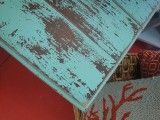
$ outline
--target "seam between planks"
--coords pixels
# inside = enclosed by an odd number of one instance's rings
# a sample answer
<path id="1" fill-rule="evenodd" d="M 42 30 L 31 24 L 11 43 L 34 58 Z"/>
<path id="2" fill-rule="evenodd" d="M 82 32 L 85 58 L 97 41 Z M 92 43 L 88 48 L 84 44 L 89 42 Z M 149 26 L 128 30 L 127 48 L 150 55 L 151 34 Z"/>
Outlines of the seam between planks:
<path id="1" fill-rule="evenodd" d="M 60 14 L 73 25 L 82 33 L 92 41 L 94 41 L 92 39 L 94 38 L 92 38 L 85 33 L 82 29 L 82 28 L 79 27 L 73 22 L 69 19 L 67 19 L 69 18 L 65 16 L 67 15 L 65 15 L 55 7 L 50 5 L 50 6 Z M 99 46 L 106 54 L 110 55 L 107 51 L 100 46 L 98 44 L 98 48 Z M 46 3 L 48 4 L 47 1 Z M 101 8 L 100 7 L 100 9 L 101 9 Z"/>
<path id="2" fill-rule="evenodd" d="M 139 21 L 134 18 L 133 15 L 132 15 L 128 12 L 126 12 L 128 11 L 124 9 L 124 7 L 119 4 L 116 0 L 111 0 L 123 11 L 131 18 L 132 18 L 133 21 L 137 23 L 141 28 L 143 25 L 141 25 Z"/>
<path id="3" fill-rule="evenodd" d="M 59 12 L 58 7 L 57 9 L 56 7 L 49 5 L 60 14 L 73 25 L 82 33 L 92 41 L 92 38 L 84 32 L 82 28 L 78 27 L 74 22 L 71 21 L 73 20 L 71 20 L 65 15 L 60 11 Z M 125 9 L 124 9 L 120 6 L 115 3 L 114 0 L 110 0 L 113 1 L 113 2 L 118 8 L 119 6 L 119 10 L 120 9 L 134 21 L 140 28 L 141 30 L 141 27 L 144 27 L 139 24 L 141 23 L 138 24 L 136 20 L 132 18 L 134 18 L 134 17 L 128 14 L 130 13 L 127 13 L 127 10 L 125 13 Z M 109 55 L 110 55 L 107 51 L 98 45 L 101 49 Z M 100 4 L 102 4 L 104 0 L 102 0 Z M 99 8 L 102 10 L 103 10 L 101 7 Z M 47 1 L 46 3 L 48 4 Z M 58 3 L 57 2 L 57 4 L 58 4 Z"/>

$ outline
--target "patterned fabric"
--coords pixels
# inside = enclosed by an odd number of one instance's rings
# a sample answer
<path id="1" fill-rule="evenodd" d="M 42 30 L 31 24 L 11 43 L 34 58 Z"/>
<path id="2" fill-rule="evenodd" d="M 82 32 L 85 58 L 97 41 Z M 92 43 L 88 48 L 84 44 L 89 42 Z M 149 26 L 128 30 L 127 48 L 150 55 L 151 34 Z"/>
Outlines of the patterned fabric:
<path id="1" fill-rule="evenodd" d="M 143 80 L 139 79 L 140 80 L 121 81 L 111 82 L 105 85 L 98 98 L 90 108 L 87 112 L 85 112 L 79 111 L 78 118 L 76 115 L 76 120 L 160 120 L 160 108 L 159 110 L 160 102 L 160 88 L 159 86 L 160 82 L 160 78 L 156 77 L 158 78 L 151 78 Z"/>
<path id="2" fill-rule="evenodd" d="M 140 77 L 139 64 L 138 54 L 134 53 L 129 53 L 131 54 L 127 54 L 119 65 L 114 73 L 111 78 L 110 81 L 126 80 L 137 79 L 141 78 Z"/>
<path id="3" fill-rule="evenodd" d="M 160 51 L 156 51 L 146 50 L 147 51 L 142 51 L 139 56 L 140 60 L 140 65 L 141 77 L 143 78 L 152 77 L 160 75 Z"/>

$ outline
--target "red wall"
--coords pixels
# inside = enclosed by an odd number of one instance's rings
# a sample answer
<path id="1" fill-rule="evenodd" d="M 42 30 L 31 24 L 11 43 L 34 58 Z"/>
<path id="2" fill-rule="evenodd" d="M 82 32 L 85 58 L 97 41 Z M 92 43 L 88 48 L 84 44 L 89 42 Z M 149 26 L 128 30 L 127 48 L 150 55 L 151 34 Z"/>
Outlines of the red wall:
<path id="1" fill-rule="evenodd" d="M 17 61 L 13 57 L 9 56 L 6 52 L 1 49 L 0 50 L 0 120 L 74 120 L 74 116 L 73 112 L 72 105 L 63 98 L 48 86 L 45 84 L 34 75 Z"/>

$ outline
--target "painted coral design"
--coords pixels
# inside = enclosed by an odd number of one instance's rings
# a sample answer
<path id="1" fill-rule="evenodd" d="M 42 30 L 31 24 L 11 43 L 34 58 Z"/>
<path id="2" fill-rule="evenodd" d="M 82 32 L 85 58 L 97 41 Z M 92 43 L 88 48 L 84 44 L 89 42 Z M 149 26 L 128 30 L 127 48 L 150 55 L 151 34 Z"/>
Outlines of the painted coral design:
<path id="1" fill-rule="evenodd" d="M 116 103 L 115 98 L 111 95 L 109 94 L 108 96 L 112 106 L 111 107 L 110 109 L 108 105 L 107 106 L 107 102 L 110 102 L 105 100 L 107 99 L 103 98 L 102 105 L 102 109 L 103 113 L 102 120 L 117 120 L 117 115 L 118 111 L 122 105 L 123 105 L 128 102 L 130 103 L 131 102 L 135 102 L 141 100 L 142 100 L 143 96 L 140 94 L 148 88 L 142 87 L 141 87 L 137 89 L 134 90 L 134 87 L 132 83 L 128 83 L 124 85 L 122 89 L 120 95 L 121 93 L 121 97 L 120 100 Z M 84 116 L 83 120 L 100 120 L 100 118 L 98 114 L 98 112 L 95 108 L 95 105 L 93 105 L 90 110 L 91 111 L 89 111 L 85 113 L 84 112 Z M 128 111 L 124 112 L 121 118 L 121 120 L 127 120 L 129 117 L 131 113 L 131 111 Z M 111 118 L 108 118 L 109 112 L 110 110 Z M 128 90 L 133 90 L 130 94 L 126 94 L 130 91 Z"/>

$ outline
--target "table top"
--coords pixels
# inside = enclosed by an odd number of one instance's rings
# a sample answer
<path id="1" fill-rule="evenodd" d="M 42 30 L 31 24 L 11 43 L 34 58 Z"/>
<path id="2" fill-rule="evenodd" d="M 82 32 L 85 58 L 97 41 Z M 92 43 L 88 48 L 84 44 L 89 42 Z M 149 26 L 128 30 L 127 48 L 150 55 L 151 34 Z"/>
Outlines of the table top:
<path id="1" fill-rule="evenodd" d="M 57 1 L 47 0 L 0 0 L 0 46 L 6 50 L 42 80 L 54 89 L 60 94 L 83 111 L 84 111 L 91 105 L 102 88 L 105 84 L 136 39 L 139 34 L 148 22 L 159 6 L 160 0 L 133 1 L 127 0 L 105 0 L 101 1 L 97 0 L 84 1 L 80 0 L 61 0 Z"/>

